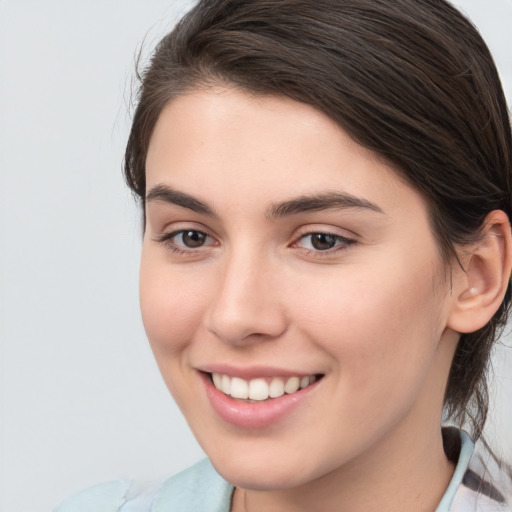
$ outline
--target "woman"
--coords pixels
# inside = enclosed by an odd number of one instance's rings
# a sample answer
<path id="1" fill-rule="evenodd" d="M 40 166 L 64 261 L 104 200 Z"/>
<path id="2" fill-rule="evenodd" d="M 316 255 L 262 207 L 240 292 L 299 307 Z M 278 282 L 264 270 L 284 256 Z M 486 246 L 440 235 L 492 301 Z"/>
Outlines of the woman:
<path id="1" fill-rule="evenodd" d="M 209 459 L 166 482 L 156 492 L 134 492 L 128 483 L 113 482 L 83 494 L 57 510 L 188 511 L 422 511 L 511 510 L 509 477 L 479 441 L 487 412 L 486 368 L 496 335 L 506 318 L 512 258 L 510 225 L 511 203 L 512 138 L 506 104 L 493 61 L 481 37 L 467 20 L 444 0 L 271 0 L 208 0 L 199 3 L 158 46 L 144 75 L 126 154 L 125 177 L 142 205 L 145 226 L 140 275 L 141 310 L 146 331 L 163 378 Z M 451 423 L 470 431 L 441 427 L 443 413 Z"/>

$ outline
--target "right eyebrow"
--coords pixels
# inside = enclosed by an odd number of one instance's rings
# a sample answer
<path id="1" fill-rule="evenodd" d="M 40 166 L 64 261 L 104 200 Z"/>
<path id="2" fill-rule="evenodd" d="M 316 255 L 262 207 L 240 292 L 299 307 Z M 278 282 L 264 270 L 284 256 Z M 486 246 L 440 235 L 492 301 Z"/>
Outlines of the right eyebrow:
<path id="1" fill-rule="evenodd" d="M 210 205 L 186 193 L 174 189 L 166 185 L 160 184 L 152 188 L 146 195 L 146 202 L 162 202 L 176 205 L 206 216 L 218 218 L 218 216 Z"/>

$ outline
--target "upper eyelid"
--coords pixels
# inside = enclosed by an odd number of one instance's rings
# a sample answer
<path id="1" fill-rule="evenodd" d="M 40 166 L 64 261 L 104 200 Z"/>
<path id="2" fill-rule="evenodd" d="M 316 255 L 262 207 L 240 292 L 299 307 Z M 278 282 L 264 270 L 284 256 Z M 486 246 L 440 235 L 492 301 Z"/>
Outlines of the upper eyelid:
<path id="1" fill-rule="evenodd" d="M 205 230 L 194 228 L 179 228 L 181 229 L 170 230 L 170 231 L 157 236 L 157 240 L 161 240 L 162 241 L 171 239 L 179 235 L 188 231 L 198 232 L 214 240 L 216 240 L 214 236 L 213 236 Z"/>
<path id="2" fill-rule="evenodd" d="M 298 235 L 297 240 L 310 236 L 318 234 L 329 236 L 339 239 L 355 241 L 353 237 L 348 236 L 328 231 L 311 231 Z"/>
<path id="3" fill-rule="evenodd" d="M 291 245 L 295 245 L 302 240 L 308 237 L 316 234 L 320 234 L 330 236 L 347 245 L 352 245 L 357 241 L 353 238 L 350 238 L 343 235 L 335 234 L 335 233 L 316 231 L 305 233 L 305 234 L 301 235 L 294 240 Z M 328 250 L 323 251 L 318 252 L 328 252 Z"/>
<path id="4" fill-rule="evenodd" d="M 349 240 L 356 240 L 358 237 L 358 235 L 352 231 L 348 230 L 345 228 L 336 227 L 332 226 L 328 227 L 303 226 L 296 231 L 295 239 L 302 237 L 318 233 L 339 237 Z"/>
<path id="5" fill-rule="evenodd" d="M 157 233 L 156 237 L 163 237 L 168 236 L 171 234 L 176 234 L 180 232 L 189 231 L 197 231 L 209 236 L 215 239 L 219 238 L 216 232 L 212 229 L 199 222 L 182 220 L 184 221 L 176 221 L 165 223 L 161 227 L 157 225 L 153 231 Z"/>

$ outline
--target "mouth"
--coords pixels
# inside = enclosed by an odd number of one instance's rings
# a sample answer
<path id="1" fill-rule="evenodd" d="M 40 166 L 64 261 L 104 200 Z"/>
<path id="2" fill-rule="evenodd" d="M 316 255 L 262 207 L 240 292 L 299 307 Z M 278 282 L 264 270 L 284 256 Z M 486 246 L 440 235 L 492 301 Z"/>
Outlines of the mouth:
<path id="1" fill-rule="evenodd" d="M 301 414 L 311 414 L 311 408 L 300 404 L 314 404 L 313 397 L 317 396 L 326 375 L 322 373 L 303 373 L 271 366 L 234 367 L 222 364 L 212 364 L 198 369 L 204 385 L 204 390 L 210 404 L 217 417 L 230 425 L 246 430 L 263 429 L 273 425 L 286 424 L 287 418 Z"/>
<path id="2" fill-rule="evenodd" d="M 210 373 L 209 376 L 211 381 L 216 389 L 231 398 L 249 403 L 255 403 L 267 401 L 281 397 L 285 395 L 293 395 L 299 391 L 307 388 L 322 378 L 322 374 L 282 377 L 279 376 L 255 378 L 248 380 L 241 378 L 219 373 Z"/>

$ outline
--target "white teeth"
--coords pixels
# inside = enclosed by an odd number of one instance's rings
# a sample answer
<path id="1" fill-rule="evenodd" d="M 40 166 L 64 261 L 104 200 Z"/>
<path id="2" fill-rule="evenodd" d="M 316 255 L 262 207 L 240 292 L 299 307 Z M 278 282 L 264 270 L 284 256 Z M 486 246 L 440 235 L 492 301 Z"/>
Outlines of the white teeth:
<path id="1" fill-rule="evenodd" d="M 225 394 L 230 395 L 231 393 L 231 381 L 230 377 L 226 375 L 222 375 L 221 380 L 221 385 L 220 390 L 224 392 Z"/>
<path id="2" fill-rule="evenodd" d="M 268 379 L 258 378 L 248 381 L 238 377 L 231 377 L 227 375 L 214 373 L 212 376 L 214 386 L 225 394 L 238 399 L 248 399 L 258 401 L 262 401 L 271 398 L 277 398 L 283 396 L 285 393 L 290 394 L 304 388 L 313 383 L 317 380 L 314 375 L 301 377 L 294 376 L 289 378 L 285 381 L 283 378 L 275 377 L 268 384 Z"/>
<path id="3" fill-rule="evenodd" d="M 249 396 L 249 387 L 248 382 L 240 378 L 234 377 L 231 380 L 231 393 L 230 393 L 233 398 L 243 399 L 247 399 Z"/>
<path id="4" fill-rule="evenodd" d="M 281 396 L 284 395 L 284 383 L 281 379 L 277 378 L 273 378 L 269 387 L 269 396 L 272 398 L 276 398 Z"/>
<path id="5" fill-rule="evenodd" d="M 222 376 L 219 374 L 212 374 L 213 381 L 216 388 L 220 390 L 222 390 Z"/>
<path id="6" fill-rule="evenodd" d="M 290 377 L 287 381 L 284 387 L 285 393 L 290 394 L 295 392 L 299 389 L 300 385 L 300 381 L 299 377 Z"/>
<path id="7" fill-rule="evenodd" d="M 269 387 L 264 379 L 252 379 L 249 383 L 249 399 L 256 400 L 266 400 L 269 395 Z"/>

